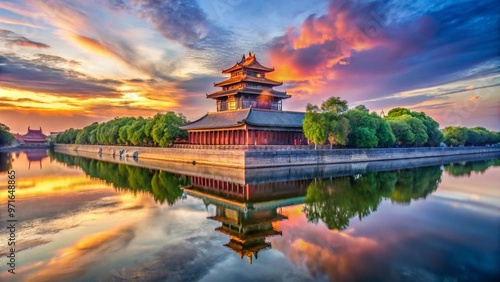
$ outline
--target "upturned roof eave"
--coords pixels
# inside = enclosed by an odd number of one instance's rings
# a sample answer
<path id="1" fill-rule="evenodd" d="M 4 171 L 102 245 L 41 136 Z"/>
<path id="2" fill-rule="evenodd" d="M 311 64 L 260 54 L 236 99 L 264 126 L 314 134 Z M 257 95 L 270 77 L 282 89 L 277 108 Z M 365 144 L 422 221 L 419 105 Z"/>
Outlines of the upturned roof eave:
<path id="1" fill-rule="evenodd" d="M 249 77 L 246 75 L 238 79 L 230 78 L 227 79 L 214 84 L 214 87 L 220 87 L 237 83 L 246 82 L 252 82 L 264 84 L 266 85 L 279 86 L 283 85 L 283 82 L 281 82 L 273 80 L 266 78 L 257 78 Z"/>
<path id="2" fill-rule="evenodd" d="M 286 94 L 286 92 L 284 92 L 273 90 L 274 94 L 271 91 L 271 94 L 261 93 L 253 93 L 245 92 L 245 90 L 250 90 L 247 88 L 242 88 L 240 89 L 222 90 L 210 93 L 211 94 L 206 94 L 206 98 L 212 98 L 212 99 L 226 96 L 235 95 L 239 93 L 245 93 L 255 95 L 262 95 L 276 97 L 280 98 L 285 99 L 291 98 L 291 95 Z"/>
<path id="3" fill-rule="evenodd" d="M 183 128 L 186 127 L 190 125 L 194 124 L 200 121 L 208 116 L 208 111 L 205 115 L 194 121 L 193 121 L 181 126 L 179 126 L 180 129 L 187 130 Z"/>

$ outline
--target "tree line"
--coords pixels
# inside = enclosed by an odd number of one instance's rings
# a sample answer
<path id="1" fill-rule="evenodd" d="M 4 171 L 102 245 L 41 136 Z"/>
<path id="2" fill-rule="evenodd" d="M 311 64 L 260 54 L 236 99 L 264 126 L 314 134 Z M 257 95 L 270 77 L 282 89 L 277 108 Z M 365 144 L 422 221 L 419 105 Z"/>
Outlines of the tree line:
<path id="1" fill-rule="evenodd" d="M 374 112 L 370 113 L 364 104 L 348 110 L 347 100 L 342 100 L 338 97 L 331 97 L 319 106 L 308 104 L 303 122 L 303 130 L 306 137 L 315 145 L 324 144 L 327 140 L 331 147 L 336 146 L 360 148 L 393 147 L 393 146 L 408 147 L 426 146 L 431 147 L 440 146 L 443 141 L 447 146 L 470 145 L 478 145 L 495 144 L 500 142 L 500 133 L 487 130 L 481 127 L 470 129 L 463 127 L 446 127 L 443 131 L 439 130 L 439 125 L 434 119 L 422 112 L 417 112 L 404 108 L 399 107 L 391 109 L 386 116 L 382 117 Z"/>
<path id="2" fill-rule="evenodd" d="M 443 171 L 440 166 L 430 166 L 411 169 L 403 169 L 391 171 L 370 172 L 356 176 L 349 176 L 326 179 L 317 179 L 311 182 L 308 187 L 303 209 L 308 221 L 316 223 L 320 220 L 326 224 L 329 229 L 343 230 L 348 227 L 351 219 L 355 217 L 361 220 L 377 209 L 382 201 L 389 200 L 393 203 L 408 205 L 414 200 L 425 198 L 436 190 L 440 184 Z M 462 177 L 469 176 L 473 173 L 484 173 L 488 168 L 500 166 L 500 159 L 454 163 L 444 165 L 444 172 L 454 177 Z"/>
<path id="3" fill-rule="evenodd" d="M 93 179 L 100 179 L 113 186 L 117 191 L 131 191 L 134 193 L 147 193 L 153 196 L 155 202 L 162 204 L 166 203 L 172 206 L 182 195 L 182 187 L 189 184 L 189 177 L 187 176 L 173 174 L 165 171 L 154 170 L 123 164 L 118 164 L 72 156 L 60 153 L 53 152 L 49 152 L 50 160 L 55 160 L 71 167 L 76 166 L 81 167 L 84 172 Z"/>
<path id="4" fill-rule="evenodd" d="M 69 144 L 82 144 L 119 145 L 152 146 L 167 147 L 177 140 L 183 140 L 187 139 L 187 132 L 178 128 L 188 122 L 184 115 L 169 111 L 163 115 L 159 113 L 150 118 L 136 117 L 128 117 L 116 118 L 107 122 L 101 123 L 96 122 L 81 129 L 75 129 L 71 128 L 63 132 L 59 133 L 55 139 L 56 143 Z"/>
<path id="5" fill-rule="evenodd" d="M 442 172 L 440 165 L 413 169 L 405 169 L 394 171 L 371 172 L 356 176 L 350 176 L 327 179 L 319 179 L 312 181 L 308 187 L 304 205 L 304 212 L 309 222 L 317 223 L 321 219 L 329 229 L 343 230 L 347 228 L 351 219 L 355 217 L 361 220 L 378 209 L 381 202 L 385 200 L 404 205 L 409 205 L 411 201 L 426 197 L 437 189 L 441 180 Z"/>
<path id="6" fill-rule="evenodd" d="M 489 131 L 483 127 L 478 127 L 470 128 L 459 126 L 448 126 L 443 129 L 444 137 L 444 143 L 450 146 L 481 146 L 493 144 L 496 144 L 500 142 L 500 132 Z"/>
<path id="7" fill-rule="evenodd" d="M 369 148 L 386 147 L 417 147 L 421 146 L 434 147 L 444 144 L 448 146 L 483 146 L 500 142 L 500 132 L 490 131 L 482 127 L 469 128 L 458 126 L 450 126 L 440 130 L 439 125 L 434 119 L 422 112 L 417 112 L 404 108 L 399 107 L 391 109 L 386 116 L 381 116 L 374 112 L 370 112 L 363 104 L 349 110 L 347 100 L 342 100 L 338 97 L 331 97 L 319 106 L 308 104 L 303 122 L 303 130 L 305 135 L 311 143 L 317 145 L 324 144 L 328 141 L 331 147 Z M 186 140 L 188 136 L 187 132 L 178 128 L 188 122 L 184 115 L 171 112 L 163 114 L 158 114 L 150 118 L 136 117 L 128 117 L 116 118 L 107 122 L 101 123 L 96 122 L 82 129 L 75 129 L 71 128 L 57 135 L 55 142 L 66 144 L 83 144 L 151 146 L 167 147 L 177 140 Z M 3 132 L 0 126 L 0 134 Z"/>
<path id="8" fill-rule="evenodd" d="M 0 123 L 0 147 L 3 146 L 10 145 L 15 138 L 14 137 L 9 131 L 10 131 L 10 128 L 4 124 L 2 123 Z"/>

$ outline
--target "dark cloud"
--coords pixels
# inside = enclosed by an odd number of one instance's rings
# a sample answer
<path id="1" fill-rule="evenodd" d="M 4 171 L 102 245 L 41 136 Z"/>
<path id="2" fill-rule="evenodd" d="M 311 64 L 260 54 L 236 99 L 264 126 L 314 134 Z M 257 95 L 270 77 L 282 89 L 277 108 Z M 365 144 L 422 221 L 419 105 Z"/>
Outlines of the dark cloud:
<path id="1" fill-rule="evenodd" d="M 126 80 L 127 82 L 136 83 L 146 83 L 153 84 L 159 82 L 155 79 L 130 79 Z"/>
<path id="2" fill-rule="evenodd" d="M 196 1 L 184 0 L 107 0 L 106 4 L 112 11 L 122 11 L 137 15 L 151 24 L 160 35 L 169 40 L 175 41 L 192 50 L 185 55 L 184 59 L 188 61 L 194 61 L 198 64 L 209 69 L 222 69 L 233 63 L 240 57 L 242 53 L 250 51 L 259 53 L 263 53 L 267 47 L 265 43 L 257 41 L 253 38 L 235 31 L 225 29 L 210 22 L 203 10 Z M 172 73 L 182 61 L 172 62 L 172 56 L 166 56 L 158 59 L 158 64 L 149 66 L 153 71 L 149 73 L 168 81 L 172 81 L 175 79 L 158 76 L 159 74 Z M 128 52 L 116 51 L 127 60 L 141 62 L 141 58 L 137 58 Z M 101 41 L 117 41 L 105 37 L 101 36 Z"/>
<path id="3" fill-rule="evenodd" d="M 459 3 L 448 1 L 438 4 L 413 4 L 403 5 L 395 1 L 332 1 L 327 14 L 322 16 L 312 15 L 305 20 L 300 29 L 291 29 L 285 35 L 275 38 L 270 48 L 270 54 L 277 69 L 282 65 L 294 71 L 295 75 L 287 78 L 293 80 L 303 80 L 308 77 L 309 83 L 320 82 L 323 95 L 334 90 L 345 98 L 355 101 L 376 98 L 399 92 L 488 76 L 499 71 L 499 57 L 500 33 L 498 33 L 498 9 L 494 0 L 477 2 L 463 1 Z"/>
<path id="4" fill-rule="evenodd" d="M 130 9 L 130 5 L 129 4 L 126 0 L 108 0 L 104 2 L 106 2 L 107 6 L 114 10 L 128 10 Z"/>
<path id="5" fill-rule="evenodd" d="M 183 90 L 189 94 L 199 94 L 203 93 L 208 94 L 219 89 L 214 88 L 214 83 L 219 82 L 225 78 L 221 76 L 201 75 L 196 76 L 192 77 L 188 80 L 180 81 L 176 82 L 176 89 L 180 89 Z"/>
<path id="6" fill-rule="evenodd" d="M 196 47 L 196 42 L 205 37 L 209 31 L 209 24 L 205 15 L 195 1 L 185 0 L 171 0 L 167 1 L 155 0 L 135 0 L 140 6 L 139 14 L 150 21 L 163 36 L 169 39 L 178 41 L 188 47 Z"/>
<path id="7" fill-rule="evenodd" d="M 151 23 L 158 32 L 164 37 L 170 40 L 176 41 L 187 47 L 197 49 L 199 48 L 198 43 L 210 33 L 211 26 L 205 14 L 195 1 L 185 0 L 135 0 L 131 1 L 121 0 L 109 0 L 105 3 L 113 10 L 123 10 L 134 13 Z"/>
<path id="8" fill-rule="evenodd" d="M 120 93 L 107 85 L 117 85 L 119 82 L 112 80 L 99 80 L 60 66 L 61 62 L 69 62 L 66 59 L 54 56 L 47 57 L 39 56 L 32 60 L 23 59 L 13 54 L 8 54 L 0 57 L 0 86 L 9 88 L 20 89 L 28 91 L 49 93 L 82 98 L 89 97 L 121 97 Z M 50 66 L 51 62 L 59 62 L 57 66 Z M 48 57 L 50 62 L 46 60 Z"/>
<path id="9" fill-rule="evenodd" d="M 75 67 L 81 65 L 81 63 L 75 60 L 70 60 L 57 56 L 45 54 L 36 54 L 34 59 L 31 60 L 32 63 L 45 65 L 53 67 Z"/>
<path id="10" fill-rule="evenodd" d="M 23 47 L 42 48 L 50 48 L 50 46 L 46 44 L 34 41 L 26 38 L 14 32 L 7 30 L 1 30 L 0 28 L 0 40 L 4 41 L 9 45 L 14 45 Z"/>
<path id="11" fill-rule="evenodd" d="M 383 46 L 353 54 L 349 65 L 337 65 L 332 67 L 346 78 L 359 77 L 373 81 L 377 80 L 385 86 L 384 91 L 401 91 L 432 86 L 488 75 L 498 71 L 498 67 L 483 69 L 480 74 L 466 72 L 498 57 L 499 34 L 494 31 L 496 27 L 486 21 L 486 19 L 494 20 L 495 16 L 487 10 L 488 5 L 485 1 L 482 5 L 458 6 L 450 6 L 395 27 L 388 26 L 383 35 L 385 41 Z"/>

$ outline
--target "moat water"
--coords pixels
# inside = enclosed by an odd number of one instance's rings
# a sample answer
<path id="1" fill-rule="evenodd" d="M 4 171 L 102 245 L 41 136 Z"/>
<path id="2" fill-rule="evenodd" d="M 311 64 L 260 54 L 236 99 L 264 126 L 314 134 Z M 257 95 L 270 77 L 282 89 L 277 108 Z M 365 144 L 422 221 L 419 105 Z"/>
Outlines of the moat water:
<path id="1" fill-rule="evenodd" d="M 352 175 L 347 170 L 340 174 L 318 167 L 316 175 L 309 167 L 303 176 L 297 167 L 285 177 L 279 176 L 287 170 L 278 170 L 263 177 L 238 178 L 223 169 L 182 170 L 165 168 L 158 170 L 43 151 L 0 153 L 0 229 L 0 281 L 312 281 L 495 281 L 500 275 L 500 158 L 489 156 L 467 160 L 423 166 L 414 168 L 387 166 L 394 170 L 369 171 Z M 8 212 L 8 171 L 15 171 L 15 209 Z M 8 244 L 14 232 L 15 252 Z M 16 265 L 8 265 L 11 259 L 14 252 Z M 15 222 L 15 231 L 8 230 Z"/>

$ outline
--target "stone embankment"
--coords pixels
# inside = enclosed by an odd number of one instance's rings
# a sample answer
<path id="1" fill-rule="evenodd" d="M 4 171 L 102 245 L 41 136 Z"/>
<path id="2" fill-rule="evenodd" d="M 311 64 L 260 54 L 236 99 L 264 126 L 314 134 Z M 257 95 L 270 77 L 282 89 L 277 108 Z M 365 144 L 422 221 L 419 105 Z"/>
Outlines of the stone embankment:
<path id="1" fill-rule="evenodd" d="M 56 144 L 55 150 L 62 153 L 66 151 L 92 153 L 99 155 L 107 155 L 124 158 L 161 160 L 197 164 L 202 164 L 238 168 L 254 168 L 308 165 L 316 165 L 394 160 L 412 160 L 418 158 L 440 157 L 479 154 L 500 153 L 500 147 L 471 147 L 449 148 L 445 147 L 425 148 L 389 148 L 367 149 L 328 149 L 312 150 L 307 146 L 204 146 L 189 146 L 169 148 L 122 146 L 74 145 Z"/>

